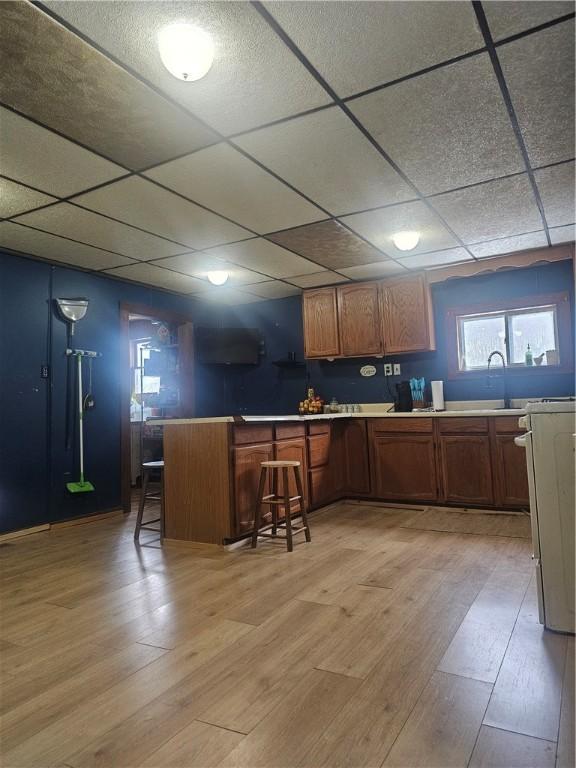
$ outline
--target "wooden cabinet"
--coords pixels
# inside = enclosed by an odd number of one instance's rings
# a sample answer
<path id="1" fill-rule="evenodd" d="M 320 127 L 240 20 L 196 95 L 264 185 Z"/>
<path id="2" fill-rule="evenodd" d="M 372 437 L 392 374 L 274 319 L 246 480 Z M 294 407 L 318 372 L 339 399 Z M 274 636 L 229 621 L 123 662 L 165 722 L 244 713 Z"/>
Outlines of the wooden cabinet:
<path id="1" fill-rule="evenodd" d="M 382 331 L 385 355 L 435 349 L 432 310 L 429 289 L 424 274 L 414 274 L 391 279 L 381 283 L 382 297 Z"/>
<path id="2" fill-rule="evenodd" d="M 463 435 L 439 435 L 439 453 L 442 481 L 442 501 L 464 505 L 469 504 L 490 506 L 494 504 L 494 498 L 491 459 L 491 450 L 490 439 L 488 435 L 461 434 Z"/>
<path id="3" fill-rule="evenodd" d="M 382 339 L 381 335 L 379 291 L 377 282 L 365 282 L 346 285 L 337 287 L 337 300 L 340 340 L 340 352 L 342 356 L 376 355 L 382 353 Z"/>
<path id="4" fill-rule="evenodd" d="M 262 461 L 274 460 L 274 443 L 262 443 L 254 445 L 243 445 L 234 447 L 233 451 L 235 507 L 235 515 L 236 535 L 241 535 L 250 532 L 253 528 L 255 506 Z M 265 493 L 270 493 L 269 486 Z"/>
<path id="5" fill-rule="evenodd" d="M 336 288 L 322 288 L 305 291 L 303 295 L 303 313 L 305 356 L 309 358 L 314 357 L 326 358 L 340 355 L 340 347 L 338 323 Z"/>
<path id="6" fill-rule="evenodd" d="M 370 483 L 367 426 L 365 419 L 351 419 L 344 424 L 344 437 L 343 446 L 345 481 L 346 491 L 352 495 L 362 495 L 370 493 Z"/>
<path id="7" fill-rule="evenodd" d="M 515 446 L 514 439 L 521 431 L 514 434 L 496 434 L 494 438 L 495 446 L 495 501 L 498 506 L 508 506 L 529 507 L 529 492 L 525 449 Z"/>
<path id="8" fill-rule="evenodd" d="M 376 497 L 389 500 L 418 501 L 434 501 L 437 497 L 437 481 L 434 442 L 434 436 L 430 434 L 397 434 L 374 431 L 372 435 L 371 450 L 372 491 Z"/>

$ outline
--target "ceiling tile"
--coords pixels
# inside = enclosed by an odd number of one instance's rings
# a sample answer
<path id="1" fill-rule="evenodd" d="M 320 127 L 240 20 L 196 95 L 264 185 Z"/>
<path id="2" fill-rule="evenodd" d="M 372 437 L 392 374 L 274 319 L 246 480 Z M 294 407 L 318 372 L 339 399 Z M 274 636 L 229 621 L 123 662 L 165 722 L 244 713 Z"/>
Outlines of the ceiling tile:
<path id="1" fill-rule="evenodd" d="M 348 278 L 344 276 L 328 270 L 324 270 L 317 273 L 288 278 L 288 282 L 293 284 L 302 288 L 308 288 L 327 285 L 331 285 L 339 283 L 348 282 Z"/>
<path id="2" fill-rule="evenodd" d="M 478 29 L 472 7 L 470 3 L 416 2 L 266 2 L 267 7 L 309 59 L 342 97 L 389 81 L 483 46 L 483 39 Z"/>
<path id="3" fill-rule="evenodd" d="M 543 230 L 510 237 L 494 240 L 488 242 L 475 244 L 470 246 L 470 250 L 475 257 L 482 258 L 511 253 L 532 248 L 547 246 L 547 239 Z"/>
<path id="4" fill-rule="evenodd" d="M 363 280 L 376 279 L 397 274 L 406 271 L 402 264 L 393 260 L 386 260 L 370 264 L 349 268 L 342 269 L 342 272 L 352 279 L 357 280 Z"/>
<path id="5" fill-rule="evenodd" d="M 443 194 L 433 199 L 433 205 L 465 243 L 472 243 L 534 231 L 542 228 L 542 220 L 534 199 L 532 188 L 526 174 L 506 179 L 502 179 L 462 190 Z"/>
<path id="6" fill-rule="evenodd" d="M 200 252 L 194 252 L 192 253 L 184 253 L 179 255 L 150 262 L 155 265 L 174 270 L 194 277 L 205 278 L 209 271 L 213 271 L 226 270 L 228 264 L 222 260 L 212 257 Z"/>
<path id="7" fill-rule="evenodd" d="M 101 46 L 218 130 L 229 135 L 329 102 L 327 94 L 250 4 L 245 2 L 101 2 L 96 3 L 74 2 L 48 2 L 48 6 Z M 199 81 L 187 83 L 172 77 L 161 63 L 156 40 L 159 29 L 169 23 L 184 21 L 197 25 L 213 36 L 216 51 L 213 66 L 206 76 Z"/>
<path id="8" fill-rule="evenodd" d="M 572 158 L 574 153 L 574 21 L 572 20 L 499 47 L 498 54 L 532 165 L 537 166 Z"/>
<path id="9" fill-rule="evenodd" d="M 154 183 L 138 177 L 131 177 L 75 198 L 74 202 L 96 211 L 118 219 L 189 247 L 201 249 L 215 245 L 243 239 L 253 236 L 248 231 L 160 187 Z"/>
<path id="10" fill-rule="evenodd" d="M 574 242 L 576 239 L 576 229 L 575 225 L 569 225 L 556 228 L 551 228 L 549 231 L 550 237 L 552 244 L 558 244 L 568 242 Z"/>
<path id="11" fill-rule="evenodd" d="M 311 273 L 318 271 L 318 265 L 311 262 L 263 238 L 256 238 L 225 246 L 211 249 L 209 255 L 228 261 L 276 278 L 280 278 Z"/>
<path id="12" fill-rule="evenodd" d="M 29 2 L 3 3 L 0 41 L 2 78 L 0 97 L 4 103 L 115 161 L 133 169 L 141 168 L 213 143 L 217 136 L 202 124 L 117 65 L 93 47 Z M 100 3 L 94 3 L 97 16 L 103 15 Z M 143 4 L 135 3 L 137 15 L 142 13 Z M 142 53 L 149 58 L 151 49 L 147 45 Z"/>
<path id="13" fill-rule="evenodd" d="M 140 263 L 122 267 L 112 270 L 107 270 L 108 274 L 125 279 L 139 282 L 185 294 L 189 294 L 196 289 L 202 288 L 203 282 L 195 278 L 187 276 L 147 263 Z"/>
<path id="14" fill-rule="evenodd" d="M 430 194 L 520 171 L 525 168 L 489 57 L 483 54 L 429 73 L 349 102 L 349 107 L 392 158 L 423 193 Z"/>
<path id="15" fill-rule="evenodd" d="M 235 142 L 247 152 L 333 214 L 342 214 L 414 198 L 414 193 L 343 112 L 337 106 L 235 138 Z"/>
<path id="16" fill-rule="evenodd" d="M 299 287 L 290 285 L 280 281 L 271 281 L 269 282 L 259 283 L 255 285 L 249 285 L 245 286 L 244 290 L 265 299 L 277 299 L 299 294 L 301 291 Z"/>
<path id="17" fill-rule="evenodd" d="M 269 239 L 298 253 L 314 261 L 321 266 L 337 270 L 343 267 L 347 267 L 374 262 L 383 257 L 381 253 L 338 222 L 332 220 L 280 232 L 268 236 Z"/>
<path id="18" fill-rule="evenodd" d="M 262 297 L 247 292 L 221 286 L 222 287 L 212 287 L 211 291 L 193 292 L 194 298 L 209 301 L 213 303 L 232 305 L 253 303 L 263 301 Z"/>
<path id="19" fill-rule="evenodd" d="M 430 253 L 426 253 L 410 256 L 402 260 L 402 264 L 411 269 L 433 268 L 452 263 L 468 261 L 473 259 L 463 247 L 458 247 L 446 250 Z"/>
<path id="20" fill-rule="evenodd" d="M 14 223 L 5 221 L 0 223 L 0 246 L 27 254 L 41 257 L 52 261 L 61 262 L 93 270 L 99 270 L 134 263 L 129 258 L 76 242 Z"/>
<path id="21" fill-rule="evenodd" d="M 151 260 L 181 252 L 183 247 L 173 243 L 77 207 L 67 203 L 62 203 L 57 205 L 22 215 L 18 218 L 18 222 L 94 246 L 126 255 L 139 260 Z"/>
<path id="22" fill-rule="evenodd" d="M 575 162 L 568 163 L 539 170 L 534 174 L 543 204 L 547 222 L 549 226 L 557 226 L 574 223 L 576 218 L 575 207 Z"/>
<path id="23" fill-rule="evenodd" d="M 508 0 L 492 0 L 483 5 L 493 38 L 497 40 L 522 32 L 567 14 L 574 12 L 574 3 L 569 1 L 546 0 L 542 1 L 536 0 L 516 0 L 512 2 Z"/>
<path id="24" fill-rule="evenodd" d="M 22 212 L 43 206 L 55 201 L 55 198 L 32 189 L 21 185 L 4 178 L 0 177 L 0 218 L 7 218 Z"/>
<path id="25" fill-rule="evenodd" d="M 458 245 L 456 240 L 424 203 L 418 201 L 353 215 L 341 218 L 344 222 L 387 254 L 395 258 L 400 258 L 422 252 L 439 250 Z M 417 231 L 420 235 L 419 243 L 413 251 L 408 252 L 397 249 L 392 240 L 393 235 L 402 231 Z"/>
<path id="26" fill-rule="evenodd" d="M 265 233 L 326 218 L 323 212 L 229 145 L 221 143 L 158 167 L 146 173 L 149 177 L 259 233 Z"/>
<path id="27" fill-rule="evenodd" d="M 117 177 L 125 173 L 123 169 L 64 138 L 0 106 L 0 169 L 3 174 L 23 183 L 36 187 L 57 196 L 67 196 Z"/>

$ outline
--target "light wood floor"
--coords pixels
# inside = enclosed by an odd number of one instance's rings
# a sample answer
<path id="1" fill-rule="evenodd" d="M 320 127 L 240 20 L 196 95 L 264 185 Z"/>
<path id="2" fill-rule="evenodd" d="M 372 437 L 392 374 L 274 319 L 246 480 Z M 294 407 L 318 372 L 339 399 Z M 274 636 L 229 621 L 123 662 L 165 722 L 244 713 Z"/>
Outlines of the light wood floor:
<path id="1" fill-rule="evenodd" d="M 490 518 L 490 534 L 453 533 L 418 529 L 418 513 L 349 504 L 324 511 L 311 517 L 312 544 L 299 543 L 291 555 L 277 542 L 226 553 L 208 547 L 158 546 L 153 533 L 142 533 L 142 548 L 132 542 L 133 519 L 118 518 L 36 534 L 2 543 L 2 585 L 0 734 L 3 766 L 207 768 L 215 767 L 374 767 L 573 768 L 574 638 L 546 633 L 538 623 L 528 539 L 513 537 L 509 518 Z"/>

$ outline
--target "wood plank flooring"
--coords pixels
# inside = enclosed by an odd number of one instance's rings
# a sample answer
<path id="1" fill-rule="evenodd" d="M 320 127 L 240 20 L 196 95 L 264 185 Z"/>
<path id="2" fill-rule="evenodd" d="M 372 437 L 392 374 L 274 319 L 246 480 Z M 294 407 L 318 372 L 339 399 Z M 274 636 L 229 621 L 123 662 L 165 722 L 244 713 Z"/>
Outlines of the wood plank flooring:
<path id="1" fill-rule="evenodd" d="M 255 550 L 222 551 L 212 547 L 160 546 L 154 533 L 142 532 L 142 546 L 133 545 L 134 516 L 57 529 L 7 541 L 0 545 L 2 576 L 0 639 L 0 763 L 6 768 L 253 768 L 418 768 L 567 768 L 574 766 L 574 639 L 546 632 L 539 626 L 528 539 L 521 536 L 518 520 L 492 515 L 481 527 L 474 515 L 434 518 L 429 511 L 398 510 L 355 503 L 338 505 L 311 516 L 312 544 L 299 543 L 291 555 L 280 542 L 265 541 Z"/>

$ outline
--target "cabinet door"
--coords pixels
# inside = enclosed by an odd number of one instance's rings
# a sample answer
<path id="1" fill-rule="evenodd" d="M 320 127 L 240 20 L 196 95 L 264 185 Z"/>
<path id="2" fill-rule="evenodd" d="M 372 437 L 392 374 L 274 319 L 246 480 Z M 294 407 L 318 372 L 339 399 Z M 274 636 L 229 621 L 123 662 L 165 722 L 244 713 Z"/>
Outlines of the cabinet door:
<path id="1" fill-rule="evenodd" d="M 428 286 L 423 275 L 415 274 L 388 280 L 382 284 L 383 312 L 383 328 L 384 348 L 385 354 L 400 353 L 434 349 L 433 321 Z"/>
<path id="2" fill-rule="evenodd" d="M 377 282 L 369 282 L 338 286 L 337 291 L 339 328 L 340 334 L 340 351 L 343 356 L 356 356 L 378 354 L 382 352 L 382 344 L 379 299 L 379 288 Z"/>
<path id="3" fill-rule="evenodd" d="M 385 435 L 375 434 L 372 439 L 372 488 L 376 497 L 384 499 L 410 501 L 434 501 L 437 496 L 437 484 L 433 435 Z"/>
<path id="4" fill-rule="evenodd" d="M 515 434 L 496 434 L 495 439 L 495 452 L 496 462 L 495 466 L 497 478 L 496 487 L 496 504 L 504 506 L 510 506 L 529 507 L 529 496 L 526 457 L 525 449 L 516 446 L 514 442 Z"/>
<path id="5" fill-rule="evenodd" d="M 461 504 L 488 505 L 494 505 L 494 498 L 491 463 L 490 440 L 488 436 L 472 435 L 466 435 L 440 436 L 440 460 L 442 472 L 443 501 Z"/>
<path id="6" fill-rule="evenodd" d="M 304 490 L 304 503 L 306 507 L 308 503 L 307 498 L 307 472 L 306 449 L 306 438 L 296 438 L 298 439 L 279 441 L 275 443 L 275 460 L 300 461 L 300 473 Z M 290 498 L 298 495 L 294 474 L 294 469 L 288 469 L 289 487 L 289 492 Z M 278 488 L 277 493 L 282 496 L 284 492 L 284 486 L 282 476 L 282 469 L 278 473 Z M 299 506 L 299 502 L 294 502 L 293 509 L 298 510 Z M 284 517 L 284 511 L 282 507 L 279 507 L 280 516 Z"/>
<path id="7" fill-rule="evenodd" d="M 317 508 L 323 506 L 331 502 L 334 496 L 334 491 L 332 481 L 332 473 L 329 464 L 323 466 L 311 469 L 309 472 L 309 481 L 310 507 Z"/>
<path id="8" fill-rule="evenodd" d="M 344 441 L 344 450 L 346 485 L 347 492 L 354 494 L 368 494 L 370 489 L 367 426 L 365 419 L 351 419 L 345 424 Z"/>
<path id="9" fill-rule="evenodd" d="M 262 461 L 274 460 L 274 447 L 272 443 L 238 446 L 233 449 L 235 502 L 236 536 L 249 532 L 253 530 L 255 507 Z M 266 493 L 270 493 L 269 485 L 266 489 Z"/>
<path id="10" fill-rule="evenodd" d="M 340 354 L 337 311 L 336 288 L 323 288 L 303 292 L 303 312 L 305 357 L 332 357 Z"/>

